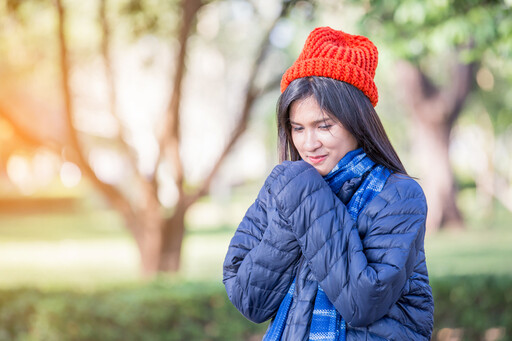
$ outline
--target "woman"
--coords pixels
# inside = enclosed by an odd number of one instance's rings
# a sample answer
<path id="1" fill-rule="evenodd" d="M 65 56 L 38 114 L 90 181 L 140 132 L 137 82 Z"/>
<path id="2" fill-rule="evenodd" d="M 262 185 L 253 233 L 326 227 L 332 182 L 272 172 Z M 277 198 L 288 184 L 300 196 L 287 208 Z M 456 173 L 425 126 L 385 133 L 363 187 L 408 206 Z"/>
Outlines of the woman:
<path id="1" fill-rule="evenodd" d="M 278 105 L 278 131 L 282 164 L 276 166 L 267 179 L 255 202 L 248 210 L 232 240 L 224 264 L 224 282 L 230 300 L 244 316 L 257 323 L 273 318 L 263 340 L 430 340 L 433 327 L 433 300 L 428 278 L 423 245 L 427 207 L 422 188 L 406 172 L 391 144 L 374 109 L 378 99 L 377 89 L 373 80 L 377 63 L 377 48 L 366 38 L 323 27 L 311 32 L 298 59 L 284 74 L 281 84 L 282 93 Z"/>

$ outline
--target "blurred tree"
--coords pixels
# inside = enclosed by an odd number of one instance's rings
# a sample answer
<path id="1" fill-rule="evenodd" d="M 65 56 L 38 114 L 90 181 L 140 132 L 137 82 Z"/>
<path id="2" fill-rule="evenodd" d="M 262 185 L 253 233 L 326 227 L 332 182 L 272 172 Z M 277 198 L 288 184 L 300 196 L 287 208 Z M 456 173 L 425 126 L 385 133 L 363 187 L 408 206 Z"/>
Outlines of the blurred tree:
<path id="1" fill-rule="evenodd" d="M 376 39 L 382 39 L 391 49 L 399 61 L 396 67 L 398 78 L 396 91 L 403 99 L 411 116 L 413 126 L 412 135 L 412 150 L 413 156 L 421 167 L 423 184 L 429 205 L 428 230 L 435 231 L 441 227 L 463 227 L 463 220 L 456 202 L 457 191 L 449 156 L 450 136 L 455 123 L 465 106 L 470 94 L 480 91 L 475 85 L 476 72 L 489 54 L 508 60 L 512 55 L 512 10 L 510 1 L 487 1 L 459 0 L 423 1 L 417 0 L 397 1 L 370 0 L 364 3 L 367 12 L 360 22 L 362 31 Z"/>
<path id="2" fill-rule="evenodd" d="M 0 174 L 5 174 L 8 159 L 14 153 L 32 152 L 42 147 L 56 152 L 60 151 L 59 145 L 64 142 L 60 120 L 61 116 L 51 109 L 53 105 L 48 98 L 31 96 L 35 91 L 36 86 L 30 86 L 23 81 L 38 72 L 34 72 L 39 61 L 46 59 L 51 53 L 51 40 L 44 41 L 46 49 L 41 48 L 44 34 L 48 33 L 45 26 L 48 12 L 49 4 L 44 1 L 25 2 L 12 0 L 0 2 L 0 125 L 5 129 L 0 129 L 2 136 L 0 158 Z M 30 32 L 18 28 L 30 22 L 31 13 L 39 13 L 39 20 Z M 32 77 L 32 85 L 41 83 L 40 79 Z M 27 46 L 23 51 L 16 47 L 20 45 Z M 35 121 L 38 114 L 45 118 Z M 50 68 L 45 68 L 44 72 L 51 73 Z M 50 125 L 53 129 L 43 129 Z M 36 107 L 38 113 L 33 113 Z M 41 124 L 33 124 L 37 121 Z"/>
<path id="3" fill-rule="evenodd" d="M 271 37 L 275 27 L 298 4 L 306 1 L 282 0 L 277 11 L 268 11 L 269 7 L 263 7 L 250 1 L 214 1 L 192 0 L 168 1 L 124 0 L 114 1 L 98 0 L 95 6 L 97 23 L 87 21 L 88 12 L 81 11 L 92 6 L 87 3 L 78 4 L 60 0 L 50 2 L 45 0 L 17 1 L 10 0 L 0 6 L 0 12 L 3 16 L 0 25 L 24 30 L 16 35 L 34 44 L 22 44 L 5 34 L 0 48 L 9 53 L 0 58 L 0 72 L 7 71 L 17 82 L 3 82 L 0 87 L 19 94 L 20 101 L 0 94 L 0 115 L 23 137 L 34 145 L 50 145 L 52 150 L 78 165 L 82 172 L 108 201 L 123 217 L 140 253 L 143 273 L 149 277 L 159 271 L 173 272 L 179 269 L 181 249 L 185 228 L 185 214 L 192 204 L 209 193 L 216 176 L 247 127 L 258 97 L 278 87 L 279 79 L 267 71 Z M 241 95 L 241 107 L 232 131 L 209 170 L 199 182 L 190 180 L 183 161 L 183 124 L 185 89 L 188 71 L 187 60 L 198 54 L 197 43 L 200 38 L 196 30 L 203 20 L 202 11 L 206 6 L 236 7 L 252 20 L 251 39 L 247 41 L 249 48 L 238 46 L 226 47 L 227 53 L 234 51 L 247 60 L 243 70 L 248 71 Z M 173 51 L 169 98 L 163 118 L 154 131 L 154 141 L 158 141 L 157 156 L 151 170 L 140 170 L 141 151 L 136 149 L 133 142 L 133 130 L 129 129 L 121 108 L 119 75 L 115 71 L 115 62 L 119 41 L 131 35 L 135 38 L 152 37 L 171 45 Z M 104 82 L 99 89 L 105 89 L 108 111 L 115 122 L 116 134 L 109 136 L 91 136 L 80 123 L 83 104 L 77 99 L 78 87 L 85 85 L 76 82 L 77 70 L 97 60 L 99 55 L 104 71 Z M 98 144 L 122 157 L 129 170 L 129 178 L 116 183 L 104 179 L 95 167 L 92 150 Z M 178 195 L 171 207 L 162 203 L 163 178 L 172 179 Z M 34 82 L 33 74 L 45 74 L 44 88 L 49 92 L 42 94 L 36 92 L 20 95 L 26 85 Z M 63 109 L 52 99 L 40 106 L 27 104 L 36 97 L 49 99 L 62 98 Z M 92 83 L 85 86 L 87 92 L 94 92 L 98 86 Z M 47 23 L 39 28 L 32 24 L 39 20 Z M 57 117 L 53 124 L 44 121 L 51 117 Z M 228 29 L 226 35 L 238 33 Z M 32 69 L 34 73 L 19 70 Z M 203 82 L 197 78 L 189 81 Z M 228 40 L 225 45 L 235 42 Z"/>
<path id="4" fill-rule="evenodd" d="M 269 89 L 268 85 L 258 86 L 256 79 L 269 48 L 269 36 L 277 22 L 288 13 L 296 1 L 283 1 L 280 13 L 264 34 L 248 79 L 240 116 L 230 138 L 209 173 L 197 188 L 187 188 L 186 176 L 180 151 L 181 145 L 181 130 L 180 119 L 182 115 L 183 83 L 186 73 L 186 61 L 190 40 L 193 35 L 199 11 L 207 3 L 200 0 L 184 0 L 179 3 L 180 23 L 177 34 L 178 51 L 174 61 L 175 68 L 172 83 L 172 89 L 161 136 L 159 138 L 159 154 L 152 177 L 148 179 L 137 171 L 136 157 L 124 137 L 121 121 L 119 119 L 120 132 L 118 141 L 122 146 L 122 152 L 127 155 L 137 176 L 140 192 L 140 200 L 133 201 L 114 186 L 99 179 L 88 161 L 86 149 L 83 147 L 73 122 L 74 111 L 70 78 L 69 49 L 66 36 L 66 11 L 61 0 L 57 0 L 58 18 L 58 28 L 62 79 L 62 85 L 69 136 L 77 164 L 109 201 L 124 217 L 127 225 L 136 240 L 141 256 L 143 270 L 146 275 L 151 275 L 159 271 L 175 271 L 179 269 L 181 248 L 185 229 L 184 221 L 185 215 L 190 206 L 200 198 L 208 194 L 211 183 L 227 156 L 246 129 L 256 98 Z M 107 77 L 110 112 L 117 118 L 115 81 L 111 65 L 111 30 L 106 12 L 106 0 L 100 0 L 99 15 L 102 33 L 101 49 Z M 158 168 L 164 160 L 168 160 L 172 166 L 172 172 L 178 193 L 178 198 L 169 215 L 162 214 L 163 208 L 158 196 L 159 187 Z M 156 30 L 159 10 L 147 6 L 147 13 L 143 1 L 131 0 L 129 4 L 131 13 L 139 15 L 150 15 L 149 26 L 137 29 Z"/>

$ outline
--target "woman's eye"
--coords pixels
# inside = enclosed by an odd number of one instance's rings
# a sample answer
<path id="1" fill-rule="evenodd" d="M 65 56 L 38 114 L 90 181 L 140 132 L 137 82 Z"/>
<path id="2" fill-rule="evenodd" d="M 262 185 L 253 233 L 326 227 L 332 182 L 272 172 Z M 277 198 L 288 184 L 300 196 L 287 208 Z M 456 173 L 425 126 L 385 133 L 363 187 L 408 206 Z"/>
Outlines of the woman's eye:
<path id="1" fill-rule="evenodd" d="M 325 125 L 323 125 L 318 128 L 322 129 L 326 129 L 327 130 L 331 128 L 333 126 L 329 124 Z"/>
<path id="2" fill-rule="evenodd" d="M 303 130 L 303 127 L 293 127 L 293 131 L 298 132 Z"/>

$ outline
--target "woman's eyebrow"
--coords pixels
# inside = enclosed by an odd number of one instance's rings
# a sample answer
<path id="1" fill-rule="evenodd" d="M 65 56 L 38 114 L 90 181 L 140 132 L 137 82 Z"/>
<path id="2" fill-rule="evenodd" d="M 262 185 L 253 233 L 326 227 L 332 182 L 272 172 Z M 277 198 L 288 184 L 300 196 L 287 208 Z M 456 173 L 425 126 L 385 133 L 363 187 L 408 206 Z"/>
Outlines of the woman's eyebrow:
<path id="1" fill-rule="evenodd" d="M 331 118 L 327 117 L 325 118 L 321 118 L 323 119 L 316 120 L 312 122 L 310 122 L 314 125 L 321 123 L 325 123 L 328 122 L 330 123 L 334 121 Z M 297 125 L 301 125 L 303 124 L 295 122 L 291 120 L 290 119 L 290 124 Z"/>

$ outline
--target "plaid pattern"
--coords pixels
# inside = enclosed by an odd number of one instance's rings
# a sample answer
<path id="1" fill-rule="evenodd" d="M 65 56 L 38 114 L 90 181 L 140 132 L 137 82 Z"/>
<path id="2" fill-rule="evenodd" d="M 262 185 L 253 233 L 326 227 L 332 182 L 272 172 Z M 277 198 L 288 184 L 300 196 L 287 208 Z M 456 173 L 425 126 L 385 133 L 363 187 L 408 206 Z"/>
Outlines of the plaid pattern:
<path id="1" fill-rule="evenodd" d="M 320 341 L 342 340 L 346 340 L 346 323 L 341 317 L 320 286 L 318 286 L 318 290 L 316 295 L 310 330 L 309 340 Z"/>
<path id="2" fill-rule="evenodd" d="M 352 218 L 356 221 L 361 211 L 382 189 L 386 181 L 390 174 L 389 170 L 383 166 L 375 164 L 365 153 L 361 147 L 346 154 L 331 171 L 324 178 L 334 193 L 338 193 L 345 182 L 353 178 L 360 177 L 369 172 L 364 180 L 347 205 L 348 211 Z"/>
<path id="3" fill-rule="evenodd" d="M 358 177 L 366 176 L 360 186 L 356 191 L 347 205 L 348 212 L 356 222 L 361 211 L 383 188 L 391 172 L 386 168 L 381 165 L 378 165 L 369 158 L 364 151 L 360 148 L 346 154 L 331 171 L 324 178 L 334 193 L 338 193 L 345 182 L 351 179 Z M 316 295 L 313 312 L 310 330 L 309 340 L 321 341 L 342 341 L 346 340 L 346 324 L 344 320 L 329 300 L 327 296 L 319 285 L 318 290 Z M 265 335 L 263 340 L 267 341 L 280 340 L 291 304 L 295 287 L 295 279 L 280 306 L 276 316 L 269 330 Z"/>

